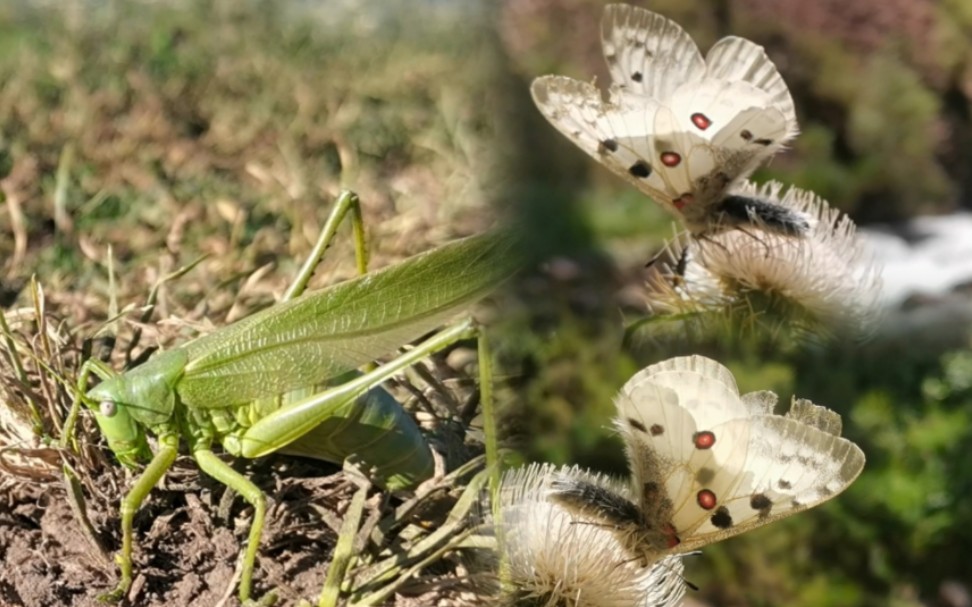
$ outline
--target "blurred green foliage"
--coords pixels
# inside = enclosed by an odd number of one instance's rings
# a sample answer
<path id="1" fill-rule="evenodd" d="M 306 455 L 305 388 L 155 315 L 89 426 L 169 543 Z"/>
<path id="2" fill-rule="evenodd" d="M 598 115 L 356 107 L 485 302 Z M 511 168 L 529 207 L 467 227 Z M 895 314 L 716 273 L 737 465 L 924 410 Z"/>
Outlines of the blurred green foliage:
<path id="1" fill-rule="evenodd" d="M 844 434 L 862 446 L 868 460 L 863 474 L 847 492 L 819 508 L 708 548 L 688 561 L 688 579 L 702 587 L 694 597 L 711 605 L 933 605 L 944 583 L 959 581 L 969 592 L 972 578 L 972 457 L 972 349 L 959 337 L 946 344 L 926 335 L 882 336 L 865 345 L 850 341 L 807 344 L 786 333 L 686 331 L 673 323 L 648 325 L 628 347 L 622 346 L 623 325 L 644 315 L 644 303 L 637 295 L 643 267 L 669 233 L 670 219 L 540 120 L 530 139 L 547 150 L 545 167 L 522 176 L 534 201 L 577 218 L 575 230 L 556 232 L 564 221 L 531 221 L 538 238 L 563 244 L 545 267 L 520 289 L 529 309 L 510 333 L 534 336 L 508 362 L 526 409 L 509 413 L 510 434 L 526 459 L 579 464 L 617 474 L 627 474 L 622 447 L 611 426 L 613 395 L 636 368 L 674 356 L 699 353 L 723 362 L 736 374 L 741 390 L 772 389 L 787 404 L 792 394 L 835 409 L 844 419 Z M 861 222 L 906 219 L 922 212 L 947 212 L 966 202 L 972 189 L 972 13 L 967 2 L 833 3 L 662 0 L 636 3 L 678 21 L 705 50 L 722 35 L 744 35 L 764 45 L 792 89 L 802 132 L 791 148 L 754 176 L 757 182 L 772 178 L 813 190 Z M 546 72 L 602 82 L 608 77 L 600 54 L 599 21 L 603 3 L 587 0 L 507 1 L 503 29 L 515 68 L 525 82 Z M 955 335 L 968 335 L 967 327 L 955 327 Z"/>

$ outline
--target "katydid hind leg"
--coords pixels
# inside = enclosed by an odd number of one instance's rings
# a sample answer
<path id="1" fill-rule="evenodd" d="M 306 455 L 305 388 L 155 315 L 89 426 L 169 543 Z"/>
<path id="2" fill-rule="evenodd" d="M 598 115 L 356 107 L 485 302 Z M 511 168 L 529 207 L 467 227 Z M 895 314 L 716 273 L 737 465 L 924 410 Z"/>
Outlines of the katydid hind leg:
<path id="1" fill-rule="evenodd" d="M 355 379 L 287 406 L 268 415 L 251 426 L 239 439 L 240 454 L 249 458 L 254 458 L 279 450 L 310 431 L 332 415 L 340 407 L 349 401 L 356 398 L 405 368 L 463 339 L 475 337 L 479 332 L 471 318 L 459 323 L 448 326 L 414 348 L 369 372 Z"/>
<path id="2" fill-rule="evenodd" d="M 350 458 L 370 472 L 373 482 L 380 487 L 393 490 L 412 487 L 432 476 L 434 472 L 434 461 L 430 446 L 415 420 L 390 393 L 379 386 L 352 400 L 344 403 L 318 425 L 282 449 L 282 453 L 320 459 L 339 464 Z"/>
<path id="3" fill-rule="evenodd" d="M 238 594 L 241 601 L 245 603 L 249 600 L 252 584 L 252 579 L 255 561 L 262 533 L 266 511 L 266 499 L 262 491 L 249 480 L 220 459 L 209 448 L 194 448 L 193 456 L 202 471 L 236 492 L 254 507 L 254 512 L 246 547 L 242 557 L 242 568 Z"/>
<path id="4" fill-rule="evenodd" d="M 338 197 L 312 250 L 302 265 L 294 281 L 282 297 L 281 302 L 290 300 L 302 294 L 329 246 L 333 240 L 342 221 L 350 213 L 355 251 L 357 269 L 359 274 L 367 273 L 368 254 L 364 236 L 363 221 L 359 200 L 357 195 L 349 190 L 343 190 Z"/>

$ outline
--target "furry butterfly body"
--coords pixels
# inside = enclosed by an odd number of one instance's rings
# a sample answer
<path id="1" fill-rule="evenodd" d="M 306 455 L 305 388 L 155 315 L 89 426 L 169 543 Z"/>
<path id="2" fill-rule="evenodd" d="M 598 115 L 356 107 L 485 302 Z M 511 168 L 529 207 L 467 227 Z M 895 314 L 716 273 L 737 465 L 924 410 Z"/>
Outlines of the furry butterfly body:
<path id="1" fill-rule="evenodd" d="M 647 194 L 685 223 L 691 233 L 699 235 L 736 227 L 757 225 L 765 230 L 799 235 L 807 231 L 807 218 L 797 211 L 762 201 L 744 201 L 745 195 L 733 190 L 799 132 L 792 99 L 783 79 L 760 45 L 738 37 L 727 37 L 716 43 L 704 59 L 687 33 L 677 24 L 653 12 L 624 5 L 608 5 L 602 21 L 602 45 L 613 80 L 606 99 L 595 85 L 560 76 L 546 76 L 536 79 L 530 88 L 537 107 L 558 130 L 591 156 Z"/>
<path id="2" fill-rule="evenodd" d="M 552 484 L 549 498 L 582 519 L 611 528 L 628 551 L 648 564 L 673 553 L 689 551 L 815 506 L 845 490 L 864 467 L 864 454 L 855 444 L 839 436 L 841 424 L 838 414 L 805 400 L 795 399 L 787 415 L 773 414 L 777 396 L 767 391 L 739 395 L 733 376 L 725 367 L 707 358 L 696 356 L 671 359 L 644 369 L 629 380 L 617 398 L 617 426 L 625 442 L 632 475 L 630 491 L 620 492 L 606 486 L 566 477 L 559 478 Z"/>

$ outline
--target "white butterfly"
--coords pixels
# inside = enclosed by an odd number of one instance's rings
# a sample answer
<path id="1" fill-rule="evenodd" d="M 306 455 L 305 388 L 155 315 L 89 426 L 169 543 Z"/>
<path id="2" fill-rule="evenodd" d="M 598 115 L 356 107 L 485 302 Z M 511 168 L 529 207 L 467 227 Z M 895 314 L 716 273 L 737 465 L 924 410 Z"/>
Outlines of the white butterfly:
<path id="1" fill-rule="evenodd" d="M 608 487 L 561 475 L 553 484 L 548 497 L 579 517 L 613 530 L 628 552 L 649 564 L 667 555 L 689 551 L 763 525 L 814 506 L 839 494 L 861 473 L 865 459 L 862 450 L 849 440 L 840 437 L 841 421 L 838 414 L 807 401 L 795 399 L 787 415 L 772 414 L 777 395 L 766 391 L 739 395 L 732 373 L 715 361 L 700 356 L 673 358 L 640 371 L 626 383 L 616 401 L 618 412 L 617 425 L 626 445 L 632 476 L 631 492 L 613 491 Z"/>
<path id="2" fill-rule="evenodd" d="M 797 212 L 761 199 L 734 193 L 733 188 L 799 133 L 792 98 L 779 72 L 761 47 L 740 37 L 726 37 L 715 44 L 704 61 L 696 45 L 680 26 L 659 14 L 621 4 L 607 5 L 602 22 L 602 44 L 613 82 L 606 101 L 596 86 L 561 76 L 545 76 L 534 80 L 531 89 L 535 103 L 546 118 L 580 148 L 663 205 L 697 235 L 720 231 L 730 227 L 756 225 L 768 230 L 793 236 L 809 231 L 808 218 Z"/>

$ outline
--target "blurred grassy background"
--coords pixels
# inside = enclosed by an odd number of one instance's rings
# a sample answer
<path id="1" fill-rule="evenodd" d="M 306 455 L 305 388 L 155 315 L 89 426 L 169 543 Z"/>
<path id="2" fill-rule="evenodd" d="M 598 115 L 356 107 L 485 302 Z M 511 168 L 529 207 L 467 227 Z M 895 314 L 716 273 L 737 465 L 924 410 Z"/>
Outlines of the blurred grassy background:
<path id="1" fill-rule="evenodd" d="M 507 333 L 496 337 L 518 403 L 506 421 L 507 437 L 529 459 L 576 463 L 620 473 L 625 469 L 620 445 L 609 428 L 613 394 L 632 373 L 646 363 L 688 352 L 711 355 L 731 367 L 743 389 L 770 389 L 813 399 L 844 414 L 845 434 L 862 445 L 869 459 L 863 476 L 846 494 L 817 510 L 714 547 L 691 559 L 688 578 L 703 588 L 693 598 L 715 605 L 961 605 L 939 596 L 972 581 L 972 462 L 965 446 L 972 440 L 972 359 L 962 326 L 949 342 L 904 337 L 810 349 L 777 341 L 662 341 L 622 350 L 623 317 L 641 313 L 641 267 L 671 230 L 669 217 L 588 158 L 542 120 L 529 98 L 528 81 L 544 72 L 606 79 L 597 36 L 602 3 L 591 0 L 505 0 L 496 4 L 397 0 L 390 2 L 102 2 L 45 3 L 21 1 L 0 5 L 0 107 L 5 199 L 0 219 L 0 305 L 24 305 L 26 279 L 37 273 L 57 314 L 78 334 L 90 335 L 108 315 L 107 245 L 114 247 L 120 305 L 139 302 L 158 277 L 205 254 L 211 255 L 192 274 L 165 289 L 158 317 L 216 324 L 272 300 L 296 269 L 342 183 L 361 193 L 378 265 L 490 224 L 496 212 L 514 211 L 548 262 L 517 286 L 520 302 L 507 310 Z M 724 34 L 747 36 L 766 46 L 793 91 L 803 135 L 757 179 L 774 177 L 815 191 L 865 224 L 966 207 L 972 185 L 972 11 L 964 0 L 691 1 L 660 0 L 647 6 L 680 22 L 704 49 Z M 317 280 L 324 283 L 351 274 L 347 245 L 341 243 Z M 164 326 L 152 339 L 167 344 L 186 331 Z"/>
<path id="2" fill-rule="evenodd" d="M 9 237 L 0 242 L 4 288 L 0 301 L 9 306 L 33 271 L 54 291 L 66 279 L 74 291 L 94 297 L 104 294 L 105 245 L 111 244 L 119 261 L 122 295 L 142 291 L 154 279 L 135 270 L 165 264 L 176 266 L 207 253 L 217 258 L 200 271 L 241 272 L 274 260 L 290 272 L 313 240 L 340 186 L 355 187 L 365 204 L 378 265 L 487 226 L 493 201 L 499 194 L 496 109 L 503 101 L 491 84 L 499 62 L 482 6 L 473 4 L 414 12 L 407 2 L 334 4 L 251 2 L 90 2 L 79 0 L 51 7 L 39 2 L 12 2 L 0 6 L 0 117 L 8 175 L 4 182 L 6 209 L 0 226 Z M 236 280 L 214 290 L 229 291 L 240 286 Z"/>

